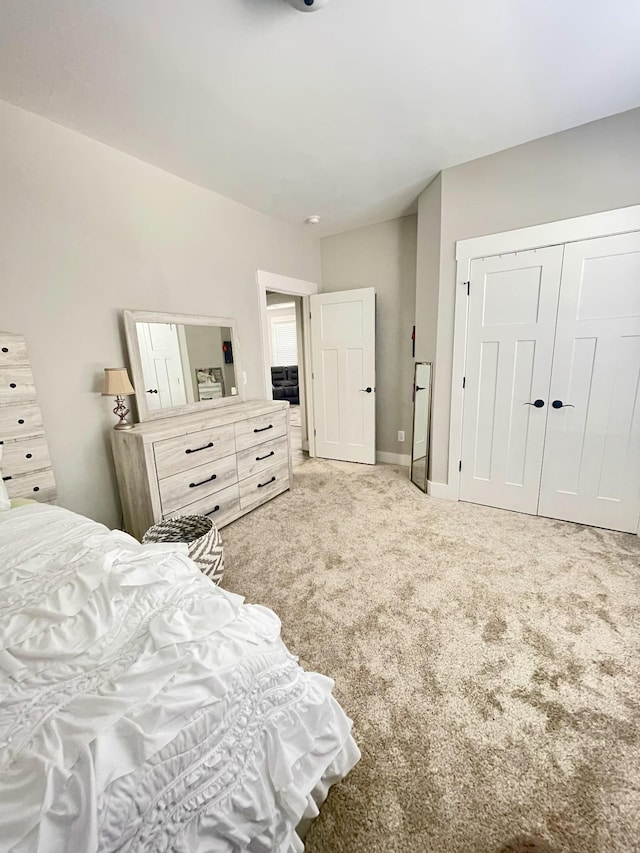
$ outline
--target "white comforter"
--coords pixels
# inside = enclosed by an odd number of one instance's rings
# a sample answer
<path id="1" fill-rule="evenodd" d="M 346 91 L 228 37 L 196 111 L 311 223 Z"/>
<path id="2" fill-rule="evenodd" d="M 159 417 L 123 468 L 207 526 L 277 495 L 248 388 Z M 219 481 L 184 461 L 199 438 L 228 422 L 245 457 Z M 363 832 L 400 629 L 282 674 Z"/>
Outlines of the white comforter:
<path id="1" fill-rule="evenodd" d="M 314 815 L 329 785 L 343 777 L 360 757 L 350 732 L 351 723 L 331 695 L 331 679 L 302 670 L 280 640 L 280 622 L 272 612 L 213 586 L 186 556 L 184 546 L 140 545 L 131 538 L 59 508 L 35 504 L 0 514 L 0 850 L 82 853 L 93 851 L 286 852 L 303 850 L 295 826 Z"/>

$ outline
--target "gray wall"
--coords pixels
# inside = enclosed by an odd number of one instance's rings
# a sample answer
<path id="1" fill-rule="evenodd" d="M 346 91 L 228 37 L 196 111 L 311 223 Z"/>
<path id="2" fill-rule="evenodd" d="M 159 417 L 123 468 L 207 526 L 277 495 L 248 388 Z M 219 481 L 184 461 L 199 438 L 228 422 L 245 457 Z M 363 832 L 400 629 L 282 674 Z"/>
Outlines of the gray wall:
<path id="1" fill-rule="evenodd" d="M 398 454 L 409 454 L 411 436 L 413 363 L 411 355 L 411 334 L 415 313 L 416 241 L 417 216 L 412 215 L 325 238 L 321 242 L 322 272 L 322 291 L 327 292 L 369 287 L 375 287 L 377 295 L 377 334 L 376 349 L 377 393 L 376 407 L 377 451 Z M 397 430 L 406 430 L 406 443 L 398 443 Z"/>
<path id="2" fill-rule="evenodd" d="M 309 229 L 281 223 L 30 113 L 0 101 L 0 329 L 26 335 L 59 489 L 60 504 L 113 526 L 119 523 L 120 511 L 109 444 L 113 402 L 98 395 L 103 368 L 127 363 L 120 312 L 124 308 L 237 317 L 248 398 L 264 396 L 256 268 L 309 280 L 320 279 L 320 242 Z"/>
<path id="3" fill-rule="evenodd" d="M 455 285 L 455 244 L 457 240 L 514 229 L 640 203 L 640 108 L 516 147 L 445 170 L 442 174 L 440 257 L 440 278 L 437 295 L 432 271 L 423 265 L 419 269 L 417 286 L 419 306 L 430 306 L 436 301 L 438 314 L 436 340 L 426 347 L 435 349 L 436 359 L 432 443 L 431 480 L 447 483 L 449 426 Z M 418 229 L 418 256 L 428 255 L 434 243 L 433 209 L 421 196 Z"/>
<path id="4" fill-rule="evenodd" d="M 440 274 L 441 209 L 442 195 L 442 175 L 438 174 L 420 195 L 418 205 L 419 238 L 417 242 L 416 295 L 415 321 L 416 329 L 416 360 L 421 361 L 434 362 L 436 353 L 436 336 L 438 313 L 438 293 Z"/>

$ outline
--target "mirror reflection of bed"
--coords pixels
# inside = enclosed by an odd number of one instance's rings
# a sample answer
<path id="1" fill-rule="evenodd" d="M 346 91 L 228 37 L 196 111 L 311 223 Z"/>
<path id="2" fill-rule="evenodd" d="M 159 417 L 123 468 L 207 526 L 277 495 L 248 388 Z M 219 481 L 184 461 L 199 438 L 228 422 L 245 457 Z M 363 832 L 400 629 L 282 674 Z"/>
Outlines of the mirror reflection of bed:
<path id="1" fill-rule="evenodd" d="M 427 491 L 428 468 L 429 458 L 429 438 L 431 399 L 432 363 L 421 363 L 415 364 L 414 393 L 414 410 L 411 467 L 410 476 L 413 483 L 423 491 Z"/>

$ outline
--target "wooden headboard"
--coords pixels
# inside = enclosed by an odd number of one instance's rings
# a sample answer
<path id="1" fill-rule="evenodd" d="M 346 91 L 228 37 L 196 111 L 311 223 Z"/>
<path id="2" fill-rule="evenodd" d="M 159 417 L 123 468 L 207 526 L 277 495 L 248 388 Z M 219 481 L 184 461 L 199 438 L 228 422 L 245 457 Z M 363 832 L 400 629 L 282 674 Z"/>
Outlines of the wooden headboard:
<path id="1" fill-rule="evenodd" d="M 56 487 L 40 409 L 37 398 L 25 340 L 21 335 L 0 332 L 0 442 L 2 446 L 2 475 L 10 498 L 30 498 L 42 502 L 53 502 L 56 497 Z"/>

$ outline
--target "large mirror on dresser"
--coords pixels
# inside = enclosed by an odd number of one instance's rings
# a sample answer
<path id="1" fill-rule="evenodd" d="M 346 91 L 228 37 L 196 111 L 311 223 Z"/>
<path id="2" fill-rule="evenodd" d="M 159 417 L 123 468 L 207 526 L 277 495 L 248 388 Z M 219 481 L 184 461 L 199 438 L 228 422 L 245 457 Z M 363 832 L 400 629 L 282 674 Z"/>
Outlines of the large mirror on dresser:
<path id="1" fill-rule="evenodd" d="M 231 318 L 124 310 L 125 331 L 140 422 L 235 404 L 244 400 L 244 387 L 236 322 Z"/>

